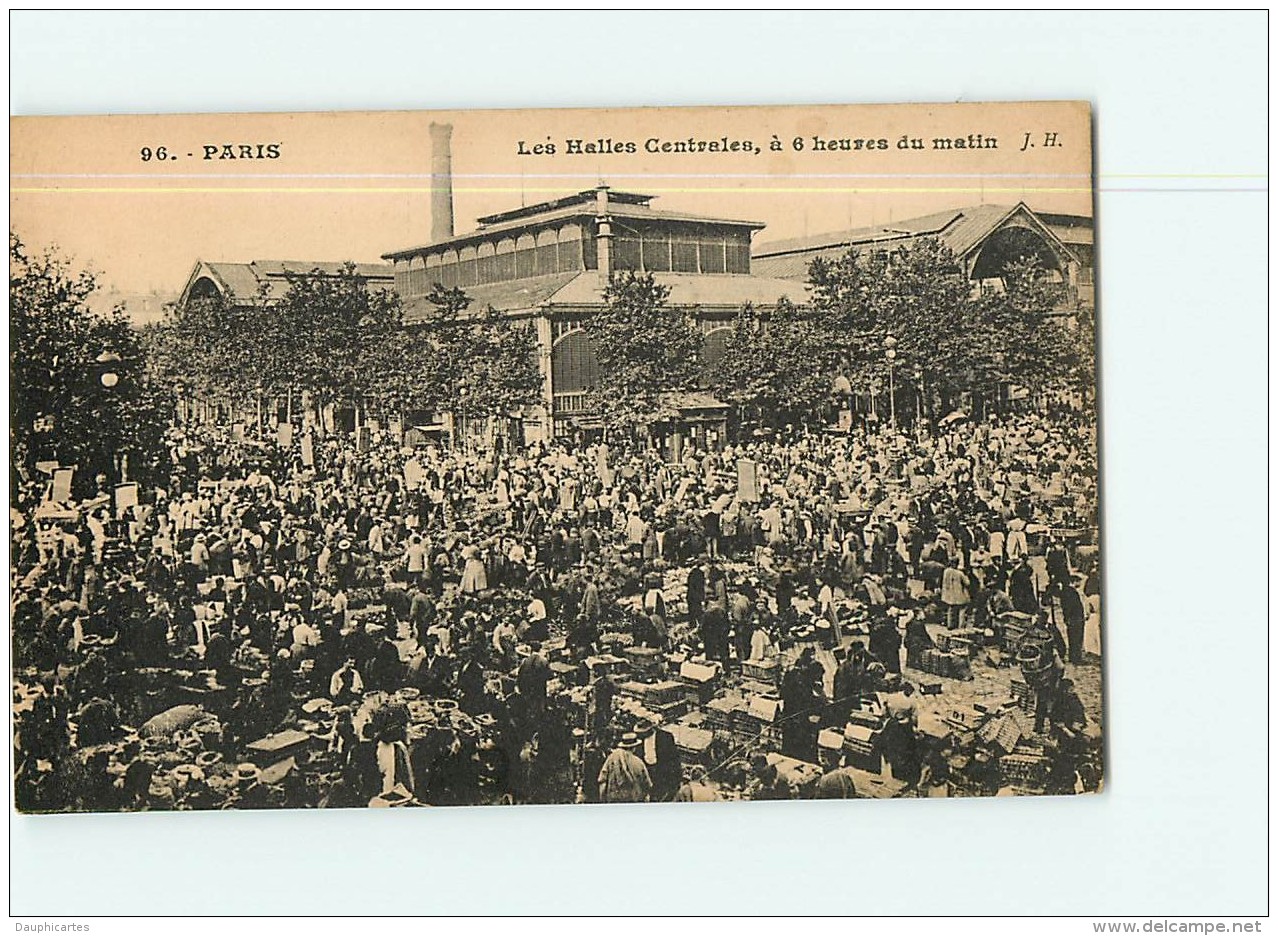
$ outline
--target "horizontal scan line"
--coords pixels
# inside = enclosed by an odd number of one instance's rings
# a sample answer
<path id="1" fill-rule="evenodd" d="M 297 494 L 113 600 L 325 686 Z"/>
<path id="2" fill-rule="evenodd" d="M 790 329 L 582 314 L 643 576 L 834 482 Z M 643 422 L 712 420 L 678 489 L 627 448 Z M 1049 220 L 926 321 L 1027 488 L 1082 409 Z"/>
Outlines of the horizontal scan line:
<path id="1" fill-rule="evenodd" d="M 236 186 L 214 187 L 13 187 L 10 194 L 342 194 L 350 195 L 427 194 L 446 189 L 431 187 L 254 187 Z M 662 194 L 864 194 L 881 193 L 914 194 L 1011 194 L 1026 196 L 1037 194 L 1082 194 L 1094 191 L 1091 186 L 1075 187 L 905 187 L 887 186 L 841 187 L 823 187 L 677 188 L 665 188 Z M 1126 187 L 1098 186 L 1095 191 L 1105 193 L 1213 193 L 1268 192 L 1268 187 L 1174 187 L 1170 186 Z M 558 189 L 470 188 L 452 188 L 455 193 L 516 194 L 557 194 Z"/>
<path id="2" fill-rule="evenodd" d="M 50 187 L 11 188 L 11 193 L 28 194 L 322 194 L 423 194 L 450 190 L 445 187 L 251 187 L 241 186 L 207 187 Z M 718 188 L 665 188 L 663 193 L 764 194 L 813 194 L 882 192 L 903 193 L 1083 193 L 1092 191 L 1091 187 L 1025 187 L 1005 188 L 983 187 L 877 187 L 763 187 L 726 189 Z M 560 189 L 476 188 L 458 187 L 451 189 L 455 193 L 514 194 L 558 194 Z"/>
<path id="3" fill-rule="evenodd" d="M 902 172 L 880 173 L 667 173 L 609 171 L 606 175 L 611 178 L 644 179 L 894 179 L 1091 179 L 1091 173 L 920 173 Z M 160 178 L 169 179 L 430 179 L 438 176 L 432 173 L 166 173 Z M 1267 179 L 1267 173 L 1103 173 L 1096 175 L 1098 179 L 1226 180 Z M 452 179 L 599 179 L 597 170 L 566 173 L 452 173 Z M 11 173 L 10 179 L 157 179 L 156 172 L 140 173 Z"/>

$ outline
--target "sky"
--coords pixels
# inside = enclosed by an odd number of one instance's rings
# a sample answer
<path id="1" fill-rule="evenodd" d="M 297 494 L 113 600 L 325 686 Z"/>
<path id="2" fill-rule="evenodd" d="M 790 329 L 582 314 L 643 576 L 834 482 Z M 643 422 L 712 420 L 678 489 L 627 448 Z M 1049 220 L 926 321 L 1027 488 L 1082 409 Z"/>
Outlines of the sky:
<path id="1" fill-rule="evenodd" d="M 179 293 L 197 260 L 375 261 L 387 251 L 430 241 L 430 122 L 452 123 L 453 208 L 458 234 L 474 228 L 477 217 L 607 183 L 616 189 L 655 195 L 654 207 L 765 222 L 754 243 L 877 224 L 967 205 L 1027 203 L 1036 210 L 1092 214 L 1090 115 L 1085 104 L 1059 103 L 592 110 L 556 110 L 11 118 L 11 230 L 36 250 L 54 245 L 76 262 L 99 272 L 102 287 L 124 293 Z M 737 143 L 735 153 L 660 151 L 688 141 Z M 994 137 L 998 147 L 936 149 L 936 138 L 980 143 Z M 595 144 L 596 152 L 569 153 L 572 139 Z M 923 149 L 900 149 L 901 138 L 922 140 Z M 848 142 L 821 149 L 816 140 Z"/>

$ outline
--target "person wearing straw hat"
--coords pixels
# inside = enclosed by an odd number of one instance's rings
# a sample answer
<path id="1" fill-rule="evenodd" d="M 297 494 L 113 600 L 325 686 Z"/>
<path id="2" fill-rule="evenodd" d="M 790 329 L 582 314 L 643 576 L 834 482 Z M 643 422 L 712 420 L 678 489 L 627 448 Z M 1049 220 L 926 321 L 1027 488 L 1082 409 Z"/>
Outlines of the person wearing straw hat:
<path id="1" fill-rule="evenodd" d="M 599 795 L 602 803 L 630 803 L 647 802 L 652 791 L 652 782 L 647 768 L 638 755 L 642 742 L 634 732 L 626 732 L 621 737 L 616 747 L 605 760 L 598 775 Z"/>

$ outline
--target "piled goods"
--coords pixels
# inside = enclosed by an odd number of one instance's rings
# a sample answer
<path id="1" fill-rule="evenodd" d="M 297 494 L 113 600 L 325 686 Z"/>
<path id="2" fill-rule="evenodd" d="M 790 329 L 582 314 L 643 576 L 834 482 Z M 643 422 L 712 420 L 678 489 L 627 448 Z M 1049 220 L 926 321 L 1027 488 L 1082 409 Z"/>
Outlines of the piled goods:
<path id="1" fill-rule="evenodd" d="M 966 653 L 952 653 L 929 648 L 924 650 L 919 654 L 915 667 L 925 672 L 950 678 L 965 680 L 971 679 L 970 659 Z"/>
<path id="2" fill-rule="evenodd" d="M 1005 754 L 999 761 L 1000 778 L 1003 785 L 1028 792 L 1041 792 L 1046 782 L 1049 765 L 1049 761 L 1040 748 L 1025 747 L 1016 749 L 1013 753 Z"/>
<path id="3" fill-rule="evenodd" d="M 777 723 L 781 716 L 781 704 L 778 699 L 752 695 L 745 698 L 743 707 L 735 709 L 731 715 L 731 726 L 736 733 L 744 736 L 744 740 L 759 739 L 773 743 L 779 743 L 781 739 L 780 729 Z"/>
<path id="4" fill-rule="evenodd" d="M 1024 734 L 1023 728 L 1014 714 L 1007 714 L 990 718 L 977 730 L 977 736 L 980 741 L 989 746 L 998 748 L 1006 753 L 1010 753 L 1020 741 Z"/>
<path id="5" fill-rule="evenodd" d="M 775 684 L 779 679 L 780 669 L 776 660 L 771 659 L 763 660 L 748 660 L 743 662 L 742 667 L 744 676 L 766 683 Z"/>
<path id="6" fill-rule="evenodd" d="M 662 651 L 654 648 L 632 646 L 624 648 L 620 654 L 628 663 L 633 673 L 639 676 L 648 677 L 657 677 L 665 668 L 665 663 Z"/>
<path id="7" fill-rule="evenodd" d="M 679 723 L 667 725 L 667 729 L 674 738 L 682 758 L 687 762 L 709 767 L 713 765 L 714 757 L 714 735 L 712 731 Z"/>
<path id="8" fill-rule="evenodd" d="M 246 745 L 249 759 L 260 767 L 267 764 L 272 764 L 305 751 L 312 743 L 312 734 L 295 729 L 288 729 L 257 740 Z"/>
<path id="9" fill-rule="evenodd" d="M 819 759 L 823 768 L 831 769 L 837 765 L 844 751 L 844 735 L 836 729 L 828 728 L 820 730 L 817 742 Z"/>
<path id="10" fill-rule="evenodd" d="M 1011 682 L 1011 694 L 1016 705 L 1023 711 L 1032 716 L 1036 713 L 1037 703 L 1037 692 L 1025 682 L 1014 678 Z"/>
<path id="11" fill-rule="evenodd" d="M 685 687 L 689 703 L 696 705 L 706 705 L 714 696 L 716 687 L 722 668 L 720 664 L 688 660 L 680 665 L 679 675 Z"/>
<path id="12" fill-rule="evenodd" d="M 768 764 L 776 769 L 778 776 L 798 792 L 799 798 L 810 798 L 812 788 L 823 772 L 819 765 L 799 760 L 777 753 L 768 753 L 766 757 Z"/>
<path id="13" fill-rule="evenodd" d="M 845 754 L 850 765 L 873 773 L 880 773 L 882 766 L 881 729 L 872 729 L 864 725 L 848 723 L 843 734 Z"/>
<path id="14" fill-rule="evenodd" d="M 712 729 L 724 731 L 729 731 L 733 728 L 734 713 L 745 706 L 744 701 L 738 697 L 723 697 L 713 699 L 704 706 L 705 724 Z"/>

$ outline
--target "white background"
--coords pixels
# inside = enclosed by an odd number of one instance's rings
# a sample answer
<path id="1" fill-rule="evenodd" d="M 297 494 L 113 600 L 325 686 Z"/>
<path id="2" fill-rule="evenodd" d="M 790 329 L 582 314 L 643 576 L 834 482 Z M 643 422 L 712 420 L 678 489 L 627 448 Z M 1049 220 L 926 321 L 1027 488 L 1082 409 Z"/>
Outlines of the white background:
<path id="1" fill-rule="evenodd" d="M 1096 113 L 1102 387 L 1108 782 L 1105 795 L 1084 798 L 609 807 L 10 818 L 11 913 L 35 915 L 173 913 L 738 913 L 1210 915 L 1267 913 L 1267 133 L 1266 14 L 818 14 L 327 14 L 11 14 L 11 114 L 1052 99 L 1091 99 Z"/>

